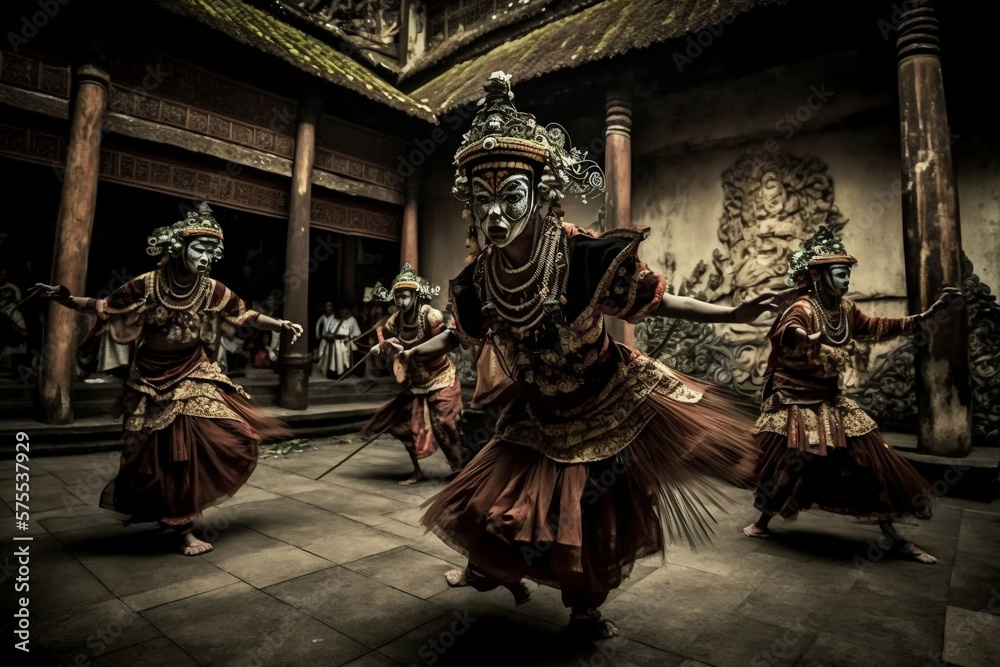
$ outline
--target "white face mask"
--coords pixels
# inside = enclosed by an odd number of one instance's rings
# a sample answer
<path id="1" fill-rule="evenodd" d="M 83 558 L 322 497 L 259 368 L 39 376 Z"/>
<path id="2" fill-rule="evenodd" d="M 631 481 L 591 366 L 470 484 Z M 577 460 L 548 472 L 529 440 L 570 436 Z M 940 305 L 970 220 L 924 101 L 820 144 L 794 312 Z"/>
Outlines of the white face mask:
<path id="1" fill-rule="evenodd" d="M 187 269 L 192 273 L 208 273 L 211 269 L 212 263 L 216 259 L 220 252 L 220 244 L 218 240 L 212 237 L 197 237 L 190 241 L 185 248 L 184 257 L 184 262 Z"/>
<path id="2" fill-rule="evenodd" d="M 505 169 L 494 171 L 484 171 L 473 176 L 472 189 L 473 200 L 472 211 L 477 223 L 492 243 L 501 248 L 510 244 L 527 226 L 535 212 L 533 180 L 531 172 L 519 169 Z"/>
<path id="3" fill-rule="evenodd" d="M 841 297 L 845 295 L 849 288 L 851 273 L 850 265 L 842 264 L 831 265 L 831 266 L 823 272 L 823 279 L 825 287 L 833 294 Z"/>
<path id="4" fill-rule="evenodd" d="M 400 312 L 408 312 L 415 303 L 415 295 L 413 291 L 408 289 L 404 289 L 394 292 L 394 301 Z"/>

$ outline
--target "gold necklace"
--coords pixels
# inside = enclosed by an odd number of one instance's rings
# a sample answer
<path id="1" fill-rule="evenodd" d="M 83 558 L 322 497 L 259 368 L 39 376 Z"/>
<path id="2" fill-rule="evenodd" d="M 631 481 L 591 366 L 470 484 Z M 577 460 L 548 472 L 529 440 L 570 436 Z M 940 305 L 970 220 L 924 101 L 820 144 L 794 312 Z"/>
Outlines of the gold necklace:
<path id="1" fill-rule="evenodd" d="M 417 306 L 418 312 L 414 323 L 410 324 L 406 323 L 402 312 L 400 314 L 400 324 L 398 337 L 400 341 L 406 344 L 410 344 L 415 343 L 421 339 L 423 330 L 423 324 L 427 316 L 422 306 Z M 408 335 L 404 332 L 413 332 Z"/>
<path id="2" fill-rule="evenodd" d="M 566 268 L 567 242 L 560 226 L 551 225 L 551 219 L 547 218 L 543 223 L 548 227 L 539 245 L 541 249 L 526 266 L 535 265 L 533 274 L 528 280 L 513 288 L 508 288 L 501 283 L 499 273 L 504 268 L 499 266 L 495 255 L 489 252 L 485 258 L 485 282 L 487 301 L 493 304 L 498 316 L 509 328 L 512 334 L 520 337 L 535 328 L 546 316 L 544 306 L 547 301 L 557 298 L 564 291 L 568 275 Z M 521 295 L 520 303 L 510 303 L 502 293 Z"/>
<path id="3" fill-rule="evenodd" d="M 543 244 L 539 243 L 544 225 L 537 225 L 534 234 L 532 249 L 532 254 L 527 263 L 519 267 L 513 267 L 508 259 L 501 250 L 496 251 L 502 266 L 506 273 L 511 274 L 518 274 L 524 272 L 530 267 L 536 265 L 539 257 L 542 253 L 542 248 Z"/>
<path id="4" fill-rule="evenodd" d="M 826 309 L 815 295 L 810 295 L 810 301 L 813 307 L 816 325 L 824 334 L 832 345 L 838 346 L 846 343 L 850 336 L 847 317 L 844 311 L 844 307 L 842 302 L 838 305 L 836 323 L 833 319 L 834 313 Z"/>
<path id="5" fill-rule="evenodd" d="M 178 294 L 171 286 L 177 282 L 173 279 L 173 272 L 167 267 L 158 271 L 154 284 L 154 295 L 161 304 L 170 310 L 185 311 L 190 309 L 203 300 L 207 290 L 209 282 L 206 275 L 199 273 L 190 289 L 185 294 Z"/>

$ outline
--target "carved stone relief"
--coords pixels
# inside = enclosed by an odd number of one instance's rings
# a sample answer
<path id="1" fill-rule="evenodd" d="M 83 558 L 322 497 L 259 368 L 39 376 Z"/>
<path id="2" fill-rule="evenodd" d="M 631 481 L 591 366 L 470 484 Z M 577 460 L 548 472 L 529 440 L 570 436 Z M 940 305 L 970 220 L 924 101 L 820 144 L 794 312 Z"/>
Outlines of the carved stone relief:
<path id="1" fill-rule="evenodd" d="M 717 234 L 724 247 L 713 252 L 713 271 L 702 261 L 689 276 L 680 280 L 678 293 L 725 305 L 735 305 L 766 290 L 783 288 L 789 255 L 823 223 L 840 230 L 848 223 L 834 204 L 833 183 L 822 160 L 782 155 L 765 164 L 754 166 L 737 164 L 723 173 L 725 207 Z M 769 349 L 766 334 L 771 322 L 766 319 L 755 325 L 711 325 L 653 317 L 635 326 L 636 346 L 645 353 L 655 352 L 659 359 L 679 372 L 710 381 L 750 399 L 759 400 Z M 909 338 L 874 344 L 855 341 L 854 365 L 842 378 L 843 391 L 870 413 L 885 429 L 912 429 L 916 413 L 913 343 Z M 971 262 L 963 257 L 963 288 L 968 308 L 974 442 L 978 445 L 1000 446 L 1000 307 L 990 289 L 974 274 Z"/>

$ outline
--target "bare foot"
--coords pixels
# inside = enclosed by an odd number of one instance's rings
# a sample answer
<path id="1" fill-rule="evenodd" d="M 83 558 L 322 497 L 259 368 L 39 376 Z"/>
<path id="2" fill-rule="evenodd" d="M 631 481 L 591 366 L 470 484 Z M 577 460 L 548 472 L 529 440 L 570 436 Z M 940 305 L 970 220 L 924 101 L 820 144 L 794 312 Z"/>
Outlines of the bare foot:
<path id="1" fill-rule="evenodd" d="M 597 638 L 611 638 L 616 636 L 620 633 L 612 621 L 603 618 L 598 624 L 598 633 Z"/>
<path id="2" fill-rule="evenodd" d="M 509 586 L 505 586 L 513 595 L 517 606 L 524 604 L 530 600 L 531 590 L 528 586 L 525 581 L 521 580 L 515 584 Z"/>
<path id="3" fill-rule="evenodd" d="M 413 473 L 410 477 L 399 481 L 398 484 L 405 486 L 412 485 L 421 481 L 425 478 L 422 472 L 418 471 Z"/>
<path id="4" fill-rule="evenodd" d="M 578 619 L 571 616 L 569 627 L 570 630 L 580 633 L 588 639 L 611 639 L 619 634 L 618 629 L 613 622 L 608 619 L 602 617 L 582 619 Z"/>
<path id="5" fill-rule="evenodd" d="M 899 554 L 925 564 L 932 564 L 936 563 L 938 559 L 924 551 L 911 542 L 907 541 L 901 544 L 896 550 Z"/>
<path id="6" fill-rule="evenodd" d="M 196 556 L 214 550 L 211 544 L 194 537 L 193 533 L 188 533 L 182 536 L 182 553 L 187 556 Z"/>
<path id="7" fill-rule="evenodd" d="M 766 528 L 762 528 L 755 523 L 753 523 L 743 528 L 743 532 L 746 536 L 764 539 L 772 537 L 772 532 Z"/>
<path id="8" fill-rule="evenodd" d="M 466 573 L 464 569 L 454 569 L 445 573 L 445 577 L 447 582 L 450 587 L 460 587 L 467 586 Z"/>

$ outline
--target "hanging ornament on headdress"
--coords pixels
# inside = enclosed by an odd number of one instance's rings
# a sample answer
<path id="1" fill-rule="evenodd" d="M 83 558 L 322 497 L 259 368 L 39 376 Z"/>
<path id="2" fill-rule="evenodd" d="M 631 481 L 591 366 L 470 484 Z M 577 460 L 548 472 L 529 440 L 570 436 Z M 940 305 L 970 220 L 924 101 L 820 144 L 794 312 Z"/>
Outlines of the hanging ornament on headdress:
<path id="1" fill-rule="evenodd" d="M 478 236 L 478 228 L 474 225 L 470 225 L 468 235 L 465 244 L 468 251 L 468 254 L 466 258 L 466 266 L 472 263 L 482 250 Z"/>
<path id="2" fill-rule="evenodd" d="M 809 269 L 825 265 L 838 264 L 857 265 L 857 259 L 848 254 L 842 242 L 836 235 L 833 230 L 825 225 L 821 225 L 813 237 L 803 242 L 802 249 L 792 254 L 789 263 L 789 268 L 786 284 L 793 286 L 804 284 L 809 275 Z"/>
<path id="3" fill-rule="evenodd" d="M 497 167 L 516 167 L 530 169 L 535 175 L 537 191 L 545 202 L 556 203 L 568 193 L 580 195 L 585 204 L 588 196 L 603 192 L 605 185 L 603 172 L 597 163 L 587 159 L 587 153 L 571 146 L 569 135 L 560 125 L 553 123 L 542 127 L 531 114 L 518 112 L 513 104 L 514 97 L 510 87 L 510 76 L 501 71 L 493 73 L 484 88 L 486 95 L 479 102 L 480 109 L 473 119 L 471 129 L 465 134 L 455 157 L 456 174 L 453 194 L 465 204 L 466 210 L 471 209 L 472 193 L 469 177 L 470 169 L 487 161 Z"/>
<path id="4" fill-rule="evenodd" d="M 393 296 L 390 290 L 377 281 L 374 286 L 365 290 L 365 295 L 362 300 L 364 302 L 373 302 L 387 303 L 393 301 Z"/>
<path id="5" fill-rule="evenodd" d="M 221 227 L 214 217 L 207 202 L 201 202 L 196 210 L 189 211 L 185 219 L 168 226 L 156 228 L 147 239 L 147 254 L 154 256 L 159 256 L 166 253 L 171 257 L 178 257 L 183 253 L 186 242 L 195 237 L 211 237 L 219 240 L 213 256 L 213 261 L 221 260 L 223 255 L 223 233 Z"/>

